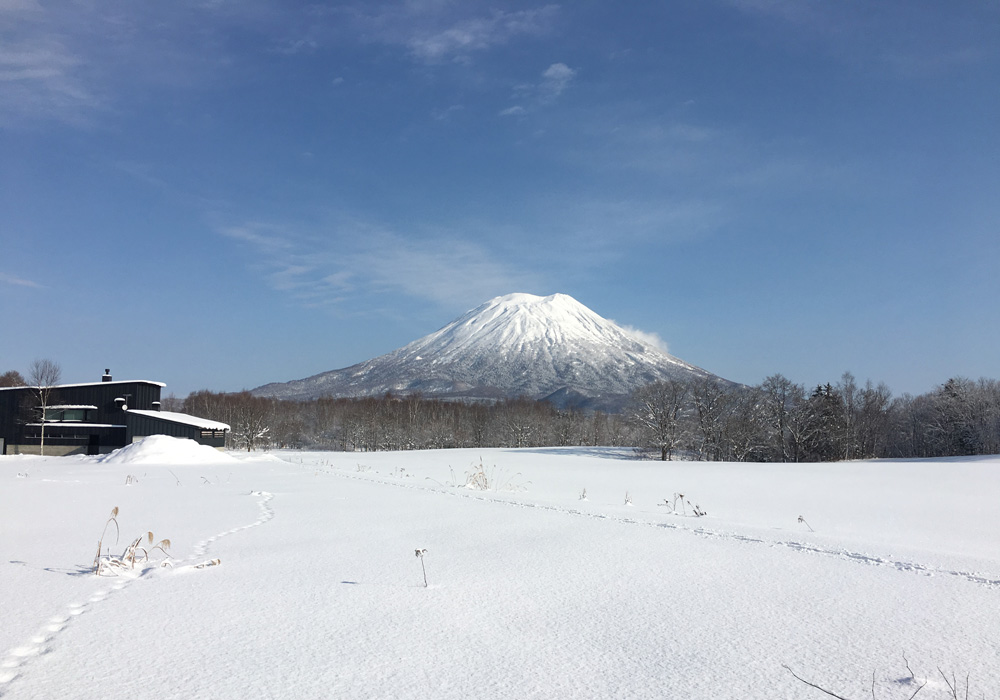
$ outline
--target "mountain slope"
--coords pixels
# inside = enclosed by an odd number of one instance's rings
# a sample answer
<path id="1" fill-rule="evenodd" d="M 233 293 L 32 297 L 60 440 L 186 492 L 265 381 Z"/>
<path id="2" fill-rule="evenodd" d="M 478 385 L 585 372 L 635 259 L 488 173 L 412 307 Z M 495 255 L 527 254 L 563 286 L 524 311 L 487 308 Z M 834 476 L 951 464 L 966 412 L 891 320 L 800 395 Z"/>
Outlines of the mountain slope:
<path id="1" fill-rule="evenodd" d="M 614 408 L 637 387 L 650 382 L 670 378 L 711 377 L 715 376 L 653 347 L 563 293 L 545 297 L 523 294 L 512 294 L 496 298 L 472 310 L 437 331 L 388 354 L 348 367 L 285 383 L 267 384 L 252 391 L 257 395 L 299 399 L 327 396 L 380 396 L 387 392 L 471 399 L 493 399 L 523 395 L 538 399 L 548 398 L 559 405 Z"/>

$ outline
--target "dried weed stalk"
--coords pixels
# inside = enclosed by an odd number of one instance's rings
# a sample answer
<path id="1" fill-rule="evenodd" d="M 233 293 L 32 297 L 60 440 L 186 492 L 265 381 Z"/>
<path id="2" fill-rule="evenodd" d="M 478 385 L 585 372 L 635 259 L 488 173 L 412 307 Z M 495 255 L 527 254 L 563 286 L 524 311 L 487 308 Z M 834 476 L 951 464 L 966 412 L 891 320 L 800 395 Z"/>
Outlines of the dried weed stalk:
<path id="1" fill-rule="evenodd" d="M 168 550 L 171 544 L 170 540 L 165 538 L 154 542 L 155 538 L 151 531 L 137 538 L 128 545 L 120 556 L 103 553 L 103 540 L 109 525 L 114 523 L 116 530 L 116 545 L 121 534 L 117 520 L 119 510 L 116 505 L 107 521 L 98 544 L 98 548 L 94 563 L 94 572 L 98 575 L 117 575 L 126 571 L 134 571 L 137 565 L 141 566 L 150 562 L 150 558 L 158 549 L 166 558 L 160 561 L 160 566 L 170 565 Z"/>
<path id="2" fill-rule="evenodd" d="M 120 536 L 120 530 L 116 519 L 119 511 L 116 505 L 112 510 L 110 516 L 106 522 L 98 543 L 97 553 L 94 562 L 94 571 L 100 576 L 101 560 L 101 555 L 103 547 L 103 540 L 109 525 L 113 523 L 116 529 L 116 545 Z"/>
<path id="3" fill-rule="evenodd" d="M 420 559 L 422 569 L 424 585 L 425 588 L 428 587 L 428 584 L 424 562 L 424 557 L 427 552 L 426 548 L 416 548 L 415 553 L 416 557 Z"/>

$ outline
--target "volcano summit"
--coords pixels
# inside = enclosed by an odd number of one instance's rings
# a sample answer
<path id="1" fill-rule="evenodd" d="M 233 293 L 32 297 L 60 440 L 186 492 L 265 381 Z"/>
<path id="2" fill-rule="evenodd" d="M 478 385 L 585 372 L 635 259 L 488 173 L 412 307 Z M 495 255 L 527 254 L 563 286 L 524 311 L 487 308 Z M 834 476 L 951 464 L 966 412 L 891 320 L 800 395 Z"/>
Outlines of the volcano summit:
<path id="1" fill-rule="evenodd" d="M 711 378 L 724 381 L 657 348 L 566 295 L 559 294 L 543 297 L 527 294 L 512 294 L 492 299 L 436 331 L 388 354 L 348 367 L 289 382 L 268 384 L 253 390 L 254 395 L 290 399 L 310 399 L 324 396 L 357 397 L 418 393 L 426 397 L 471 400 L 493 400 L 520 396 L 549 400 L 561 407 L 595 408 L 612 411 L 620 409 L 630 393 L 644 384 L 667 379 Z"/>

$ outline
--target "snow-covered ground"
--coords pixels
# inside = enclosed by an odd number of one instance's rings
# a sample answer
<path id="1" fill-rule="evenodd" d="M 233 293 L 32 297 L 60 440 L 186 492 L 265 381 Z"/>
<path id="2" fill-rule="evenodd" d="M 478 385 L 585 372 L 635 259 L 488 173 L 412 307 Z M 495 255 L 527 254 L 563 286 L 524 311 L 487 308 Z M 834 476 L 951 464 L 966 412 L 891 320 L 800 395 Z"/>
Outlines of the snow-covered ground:
<path id="1" fill-rule="evenodd" d="M 996 697 L 1000 683 L 1000 458 L 806 465 L 638 462 L 614 450 L 576 449 L 224 455 L 177 440 L 157 438 L 102 458 L 0 457 L 0 697 L 13 698 L 827 698 L 796 679 L 786 669 L 848 698 L 870 698 L 873 671 L 879 698 L 908 698 L 926 678 L 920 698 L 952 697 L 937 668 L 971 684 L 971 697 Z M 115 577 L 91 573 L 98 541 L 114 506 L 119 512 L 103 536 L 113 555 L 147 531 L 172 541 L 170 567 L 160 553 Z M 460 487 L 479 464 L 499 489 L 483 491 Z M 691 502 L 679 513 L 666 506 L 678 492 Z M 414 550 L 424 547 L 428 588 Z"/>

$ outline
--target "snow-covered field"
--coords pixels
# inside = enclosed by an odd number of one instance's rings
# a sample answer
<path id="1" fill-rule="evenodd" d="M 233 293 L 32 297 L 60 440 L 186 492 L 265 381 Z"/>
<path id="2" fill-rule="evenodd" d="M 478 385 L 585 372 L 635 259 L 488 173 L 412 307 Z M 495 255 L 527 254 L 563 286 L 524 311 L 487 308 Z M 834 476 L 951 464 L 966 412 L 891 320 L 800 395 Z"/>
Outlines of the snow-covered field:
<path id="1" fill-rule="evenodd" d="M 614 450 L 576 449 L 226 455 L 169 438 L 156 438 L 103 458 L 0 457 L 0 697 L 15 698 L 827 698 L 794 678 L 788 670 L 848 698 L 870 698 L 873 671 L 879 698 L 906 698 L 926 679 L 920 698 L 952 697 L 937 668 L 971 684 L 971 697 L 997 697 L 1000 682 L 1000 458 L 809 465 L 638 462 Z M 91 571 L 98 541 L 114 506 L 121 537 L 110 522 L 103 540 L 114 555 L 146 531 L 171 539 L 171 566 L 160 566 L 161 552 L 117 576 L 96 576 Z M 481 463 L 500 491 L 464 489 L 465 474 Z M 708 512 L 703 518 L 658 505 L 677 493 Z M 415 549 L 425 549 L 427 588 Z"/>

